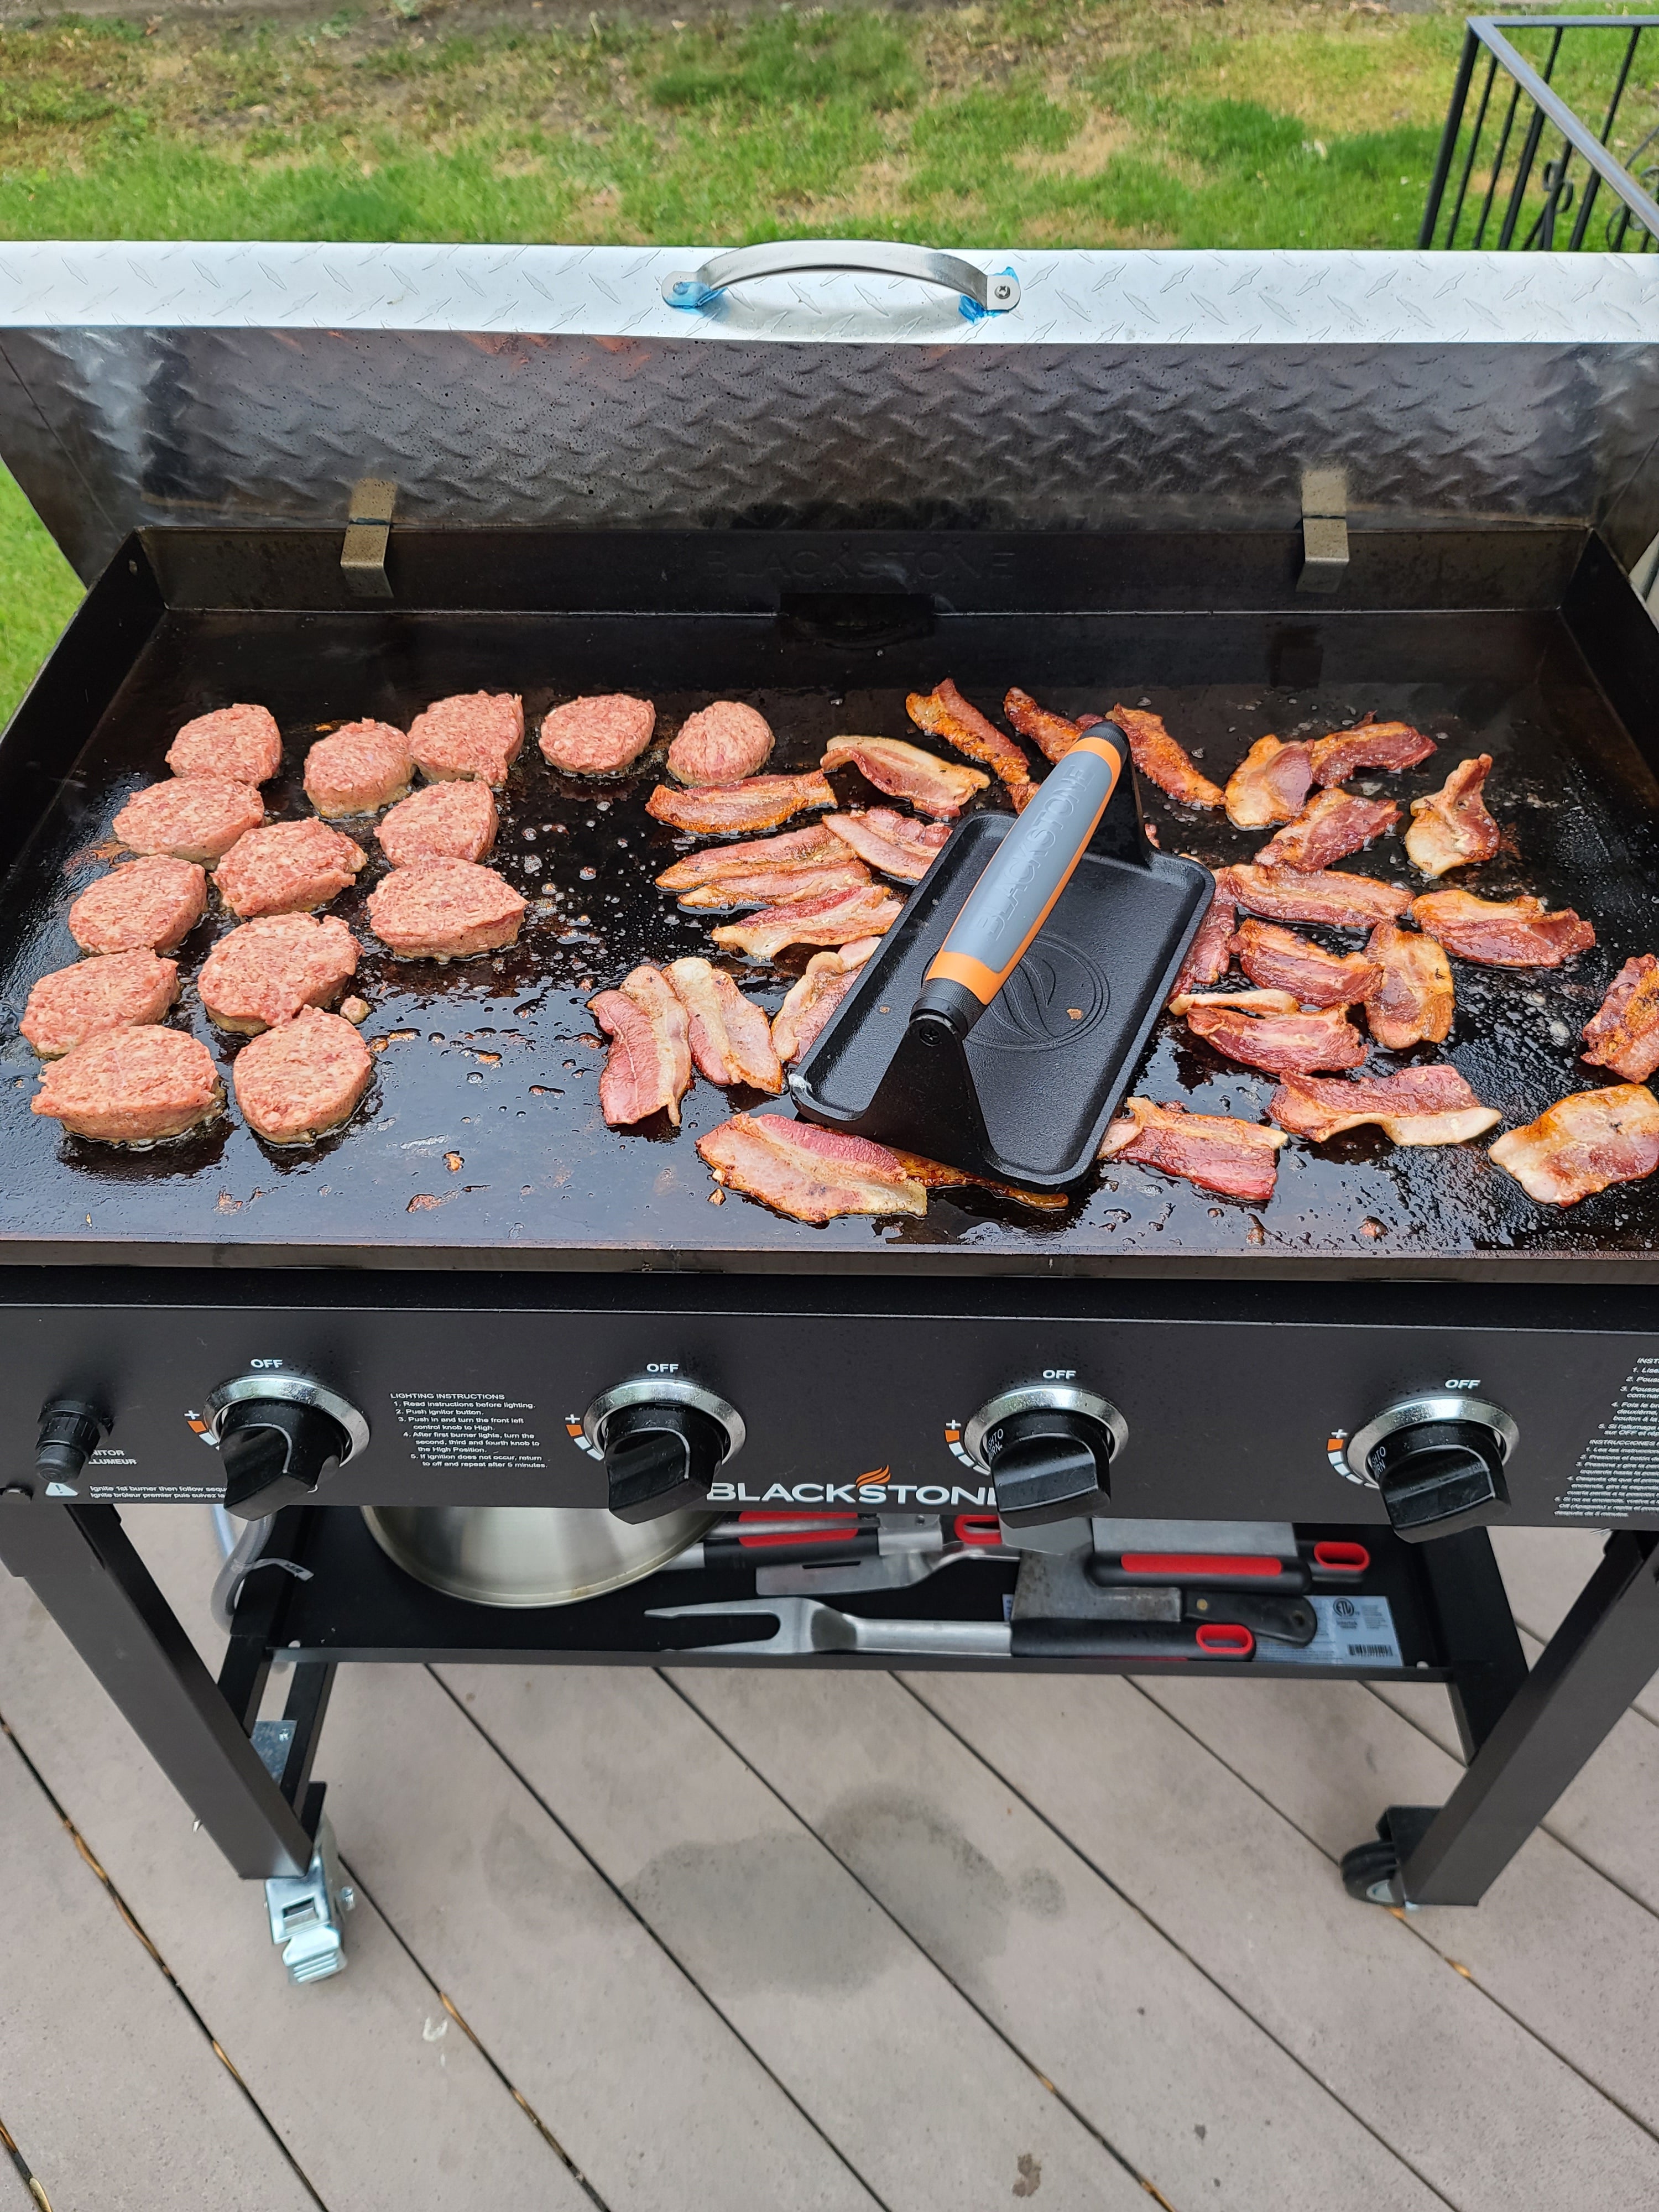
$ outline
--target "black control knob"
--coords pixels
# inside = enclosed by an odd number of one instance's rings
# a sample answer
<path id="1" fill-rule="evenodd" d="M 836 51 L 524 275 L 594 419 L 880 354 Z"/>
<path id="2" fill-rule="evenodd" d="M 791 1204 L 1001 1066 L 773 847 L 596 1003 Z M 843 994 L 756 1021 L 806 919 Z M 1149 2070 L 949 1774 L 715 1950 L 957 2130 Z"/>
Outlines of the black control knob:
<path id="1" fill-rule="evenodd" d="M 218 1425 L 219 1446 L 226 1475 L 225 1508 L 230 1513 L 246 1520 L 263 1517 L 289 1505 L 309 1502 L 323 1477 L 350 1455 L 351 1439 L 343 1424 L 319 1406 L 287 1400 L 246 1398 L 227 1406 Z"/>
<path id="2" fill-rule="evenodd" d="M 1109 1468 L 1116 1442 L 1109 1427 L 1088 1413 L 1061 1406 L 1036 1405 L 1006 1414 L 986 1430 L 978 1440 L 979 1455 L 993 1478 L 1000 1518 L 1012 1527 L 1032 1526 L 1103 1513 L 1109 1504 Z"/>
<path id="3" fill-rule="evenodd" d="M 1455 1419 L 1427 1420 L 1396 1430 L 1373 1446 L 1367 1458 L 1366 1469 L 1376 1483 L 1395 1532 L 1407 1541 L 1421 1541 L 1495 1520 L 1508 1508 L 1509 1498 L 1504 1473 L 1505 1448 L 1499 1436 L 1483 1422 Z"/>
<path id="4" fill-rule="evenodd" d="M 672 1402 L 646 1402 L 619 1408 L 605 1419 L 601 1444 L 608 1480 L 610 1510 L 619 1519 L 634 1525 L 706 1505 L 709 1486 L 730 1446 L 726 1428 L 710 1413 L 693 1406 Z"/>
<path id="5" fill-rule="evenodd" d="M 73 1486 L 110 1425 L 94 1405 L 82 1400 L 62 1398 L 48 1401 L 41 1412 L 34 1466 L 47 1482 Z"/>

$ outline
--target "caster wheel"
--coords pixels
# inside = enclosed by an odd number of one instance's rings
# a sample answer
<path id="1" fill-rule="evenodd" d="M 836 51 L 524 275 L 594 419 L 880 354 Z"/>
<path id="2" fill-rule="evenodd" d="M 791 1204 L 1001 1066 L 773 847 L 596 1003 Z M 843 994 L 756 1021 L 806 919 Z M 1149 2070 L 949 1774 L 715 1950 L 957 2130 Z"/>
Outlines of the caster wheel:
<path id="1" fill-rule="evenodd" d="M 1340 1863 L 1341 1879 L 1349 1895 L 1358 1900 L 1391 1907 L 1400 1902 L 1394 1886 L 1399 1869 L 1399 1856 L 1392 1840 L 1378 1839 L 1358 1845 L 1344 1855 Z"/>

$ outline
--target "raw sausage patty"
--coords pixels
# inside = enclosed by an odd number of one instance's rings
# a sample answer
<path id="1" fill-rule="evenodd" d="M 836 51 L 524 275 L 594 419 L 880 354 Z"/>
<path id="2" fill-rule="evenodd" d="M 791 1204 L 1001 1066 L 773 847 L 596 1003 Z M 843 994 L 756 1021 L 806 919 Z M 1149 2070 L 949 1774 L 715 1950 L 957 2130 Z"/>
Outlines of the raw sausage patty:
<path id="1" fill-rule="evenodd" d="M 94 1036 L 116 1028 L 157 1023 L 178 998 L 177 964 L 143 950 L 87 960 L 43 976 L 33 986 L 19 1029 L 43 1060 L 61 1056 Z"/>
<path id="2" fill-rule="evenodd" d="M 256 786 L 276 775 L 281 766 L 282 745 L 278 726 L 264 707 L 239 702 L 190 720 L 179 729 L 166 757 L 167 764 L 176 776 L 216 777 Z"/>
<path id="3" fill-rule="evenodd" d="M 696 786 L 733 783 L 758 772 L 771 754 L 775 735 L 766 720 L 756 709 L 738 702 L 720 700 L 688 718 L 669 748 L 666 763 L 670 774 L 683 784 Z"/>
<path id="4" fill-rule="evenodd" d="M 495 871 L 463 861 L 444 861 L 393 871 L 369 896 L 368 912 L 372 931 L 396 954 L 403 957 L 462 958 L 515 944 L 526 902 Z"/>
<path id="5" fill-rule="evenodd" d="M 326 903 L 350 884 L 368 858 L 356 841 L 315 819 L 277 823 L 249 832 L 231 849 L 216 872 L 213 882 L 231 909 L 241 917 L 309 911 Z"/>
<path id="6" fill-rule="evenodd" d="M 232 1073 L 237 1103 L 250 1127 L 269 1143 L 288 1145 L 307 1142 L 346 1121 L 368 1090 L 372 1071 L 371 1057 L 355 1026 L 337 1015 L 308 1007 L 250 1041 L 237 1055 Z"/>
<path id="7" fill-rule="evenodd" d="M 162 855 L 138 859 L 96 880 L 70 905 L 67 920 L 71 934 L 84 950 L 94 954 L 115 954 L 142 950 L 165 951 L 175 948 L 206 910 L 206 876 L 201 866 Z"/>
<path id="8" fill-rule="evenodd" d="M 218 1114 L 224 1093 L 212 1058 L 200 1041 L 175 1029 L 147 1026 L 120 1028 L 95 1036 L 48 1066 L 31 1108 L 34 1113 L 58 1119 L 70 1133 L 113 1144 L 144 1144 L 181 1133 Z"/>
<path id="9" fill-rule="evenodd" d="M 329 817 L 375 811 L 405 795 L 413 776 L 413 758 L 408 737 L 392 726 L 369 720 L 348 725 L 314 744 L 307 753 L 304 775 L 305 792 L 319 815 Z"/>
<path id="10" fill-rule="evenodd" d="M 499 825 L 499 815 L 493 794 L 487 782 L 467 781 L 427 785 L 395 805 L 378 826 L 376 838 L 393 867 L 404 867 L 422 861 L 448 859 L 480 862 L 492 849 Z"/>
<path id="11" fill-rule="evenodd" d="M 506 782 L 508 769 L 522 748 L 524 732 L 523 702 L 518 695 L 476 693 L 436 701 L 414 720 L 410 733 L 410 749 L 423 775 L 432 781 L 478 779 L 499 788 Z"/>
<path id="12" fill-rule="evenodd" d="M 552 767 L 565 773 L 597 775 L 617 773 L 629 766 L 649 744 L 656 726 L 653 703 L 623 694 L 576 698 L 551 710 L 544 719 L 538 738 L 541 752 Z"/>
<path id="13" fill-rule="evenodd" d="M 252 1034 L 292 1018 L 302 1006 L 327 1006 L 356 972 L 360 949 L 349 929 L 336 916 L 316 920 L 307 915 L 283 915 L 251 920 L 231 931 L 214 946 L 201 972 L 198 984 L 204 1008 L 218 1027 Z"/>
<path id="14" fill-rule="evenodd" d="M 115 815 L 114 835 L 137 854 L 165 855 L 208 865 L 216 862 L 244 835 L 265 821 L 264 801 L 256 786 L 204 775 L 174 778 L 142 789 Z"/>

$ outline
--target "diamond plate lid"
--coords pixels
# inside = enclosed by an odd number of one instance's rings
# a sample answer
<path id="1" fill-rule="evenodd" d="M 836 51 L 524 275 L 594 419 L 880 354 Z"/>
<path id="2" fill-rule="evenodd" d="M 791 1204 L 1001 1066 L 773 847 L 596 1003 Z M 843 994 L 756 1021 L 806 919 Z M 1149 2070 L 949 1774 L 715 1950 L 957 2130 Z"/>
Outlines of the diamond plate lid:
<path id="1" fill-rule="evenodd" d="M 813 244 L 720 258 L 759 268 L 732 281 L 699 249 L 64 243 L 0 246 L 0 452 L 82 574 L 94 573 L 129 528 L 158 525 L 338 525 L 350 483 L 369 475 L 395 481 L 400 521 L 455 526 L 1117 528 L 1292 524 L 1307 469 L 1342 468 L 1354 525 L 1595 520 L 1629 558 L 1659 529 L 1658 264 L 1639 255 L 971 252 L 958 258 L 872 243 Z"/>

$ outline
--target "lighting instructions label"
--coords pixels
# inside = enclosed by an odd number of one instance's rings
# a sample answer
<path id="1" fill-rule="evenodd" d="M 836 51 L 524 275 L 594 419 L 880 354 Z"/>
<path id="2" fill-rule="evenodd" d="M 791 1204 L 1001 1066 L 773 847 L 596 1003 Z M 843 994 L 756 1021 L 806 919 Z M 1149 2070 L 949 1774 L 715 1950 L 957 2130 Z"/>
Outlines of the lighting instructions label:
<path id="1" fill-rule="evenodd" d="M 409 1458 L 427 1468 L 539 1473 L 546 1471 L 543 1445 L 532 1424 L 535 1408 L 530 1401 L 514 1401 L 499 1393 L 410 1392 L 392 1393 L 392 1402 Z"/>
<path id="2" fill-rule="evenodd" d="M 1372 1669 L 1404 1666 L 1388 1599 L 1380 1595 L 1316 1595 L 1310 1599 L 1319 1622 L 1316 1635 L 1308 1645 L 1297 1648 L 1265 1638 L 1257 1638 L 1256 1661 L 1314 1666 L 1354 1666 Z"/>
<path id="3" fill-rule="evenodd" d="M 1587 1443 L 1566 1490 L 1554 1509 L 1559 1517 L 1582 1519 L 1599 1526 L 1632 1515 L 1659 1513 L 1659 1357 L 1637 1360 L 1607 1420 Z"/>

